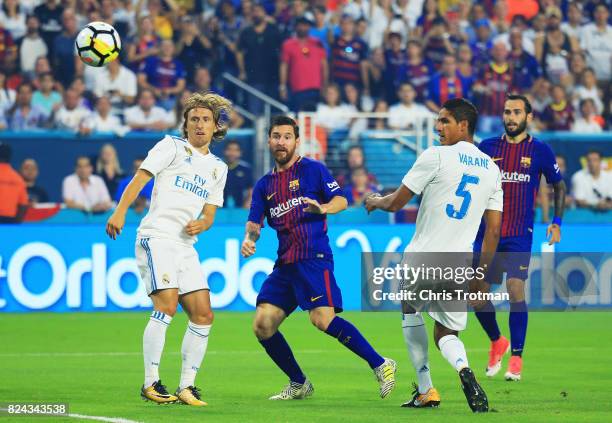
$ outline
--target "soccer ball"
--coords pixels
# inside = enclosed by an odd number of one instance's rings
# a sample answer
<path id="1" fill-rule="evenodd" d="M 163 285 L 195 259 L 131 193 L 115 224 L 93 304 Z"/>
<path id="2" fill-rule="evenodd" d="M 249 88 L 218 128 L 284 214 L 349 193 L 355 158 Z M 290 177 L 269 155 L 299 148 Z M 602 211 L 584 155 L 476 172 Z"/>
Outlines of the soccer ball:
<path id="1" fill-rule="evenodd" d="M 111 25 L 104 22 L 93 21 L 86 25 L 78 34 L 75 43 L 78 54 L 82 62 L 90 66 L 99 67 L 103 66 L 117 58 L 121 48 L 121 41 L 118 33 Z"/>

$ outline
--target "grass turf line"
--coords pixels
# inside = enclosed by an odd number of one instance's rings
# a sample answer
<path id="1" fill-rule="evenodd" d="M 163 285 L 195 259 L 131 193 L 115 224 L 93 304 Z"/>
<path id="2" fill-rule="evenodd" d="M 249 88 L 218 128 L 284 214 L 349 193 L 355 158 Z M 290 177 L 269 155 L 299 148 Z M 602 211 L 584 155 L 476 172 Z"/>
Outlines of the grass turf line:
<path id="1" fill-rule="evenodd" d="M 142 333 L 148 317 L 147 313 L 2 314 L 0 326 L 0 374 L 3 382 L 0 386 L 1 401 L 30 402 L 69 402 L 71 413 L 124 418 L 143 422 L 194 421 L 224 422 L 337 421 L 365 422 L 382 419 L 386 422 L 403 422 L 422 417 L 428 422 L 490 420 L 497 422 L 536 421 L 612 421 L 609 374 L 612 367 L 612 340 L 607 335 L 612 317 L 609 313 L 531 313 L 524 358 L 523 382 L 513 383 L 503 381 L 504 366 L 495 379 L 486 379 L 484 375 L 489 341 L 473 316 L 461 337 L 466 345 L 470 362 L 489 397 L 490 405 L 494 412 L 489 415 L 474 415 L 469 411 L 456 374 L 430 341 L 430 360 L 433 382 L 443 398 L 438 410 L 410 410 L 398 406 L 410 397 L 412 380 L 417 380 L 404 347 L 399 313 L 343 313 L 343 317 L 354 323 L 381 354 L 395 359 L 399 365 L 397 389 L 385 401 L 378 398 L 378 386 L 367 364 L 310 324 L 305 313 L 295 313 L 280 327 L 302 368 L 315 385 L 315 396 L 305 401 L 271 402 L 266 399 L 283 387 L 287 380 L 266 355 L 251 332 L 252 313 L 218 312 L 212 330 L 207 354 L 196 382 L 203 390 L 203 398 L 211 405 L 203 409 L 176 405 L 160 406 L 140 401 L 139 392 L 143 377 L 141 351 Z M 180 375 L 180 347 L 187 320 L 183 314 L 176 316 L 168 330 L 160 371 L 162 381 L 174 392 Z M 25 418 L 19 422 L 76 422 L 74 418 Z M 507 337 L 507 314 L 499 313 L 500 326 Z M 426 318 L 430 335 L 433 322 Z"/>

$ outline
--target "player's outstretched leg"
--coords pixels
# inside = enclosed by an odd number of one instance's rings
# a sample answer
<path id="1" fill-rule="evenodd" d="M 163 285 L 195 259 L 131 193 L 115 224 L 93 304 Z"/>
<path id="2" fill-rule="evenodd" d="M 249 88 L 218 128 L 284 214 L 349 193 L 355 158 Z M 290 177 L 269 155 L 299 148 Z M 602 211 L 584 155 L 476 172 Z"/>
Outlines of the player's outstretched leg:
<path id="1" fill-rule="evenodd" d="M 181 303 L 189 318 L 181 349 L 182 363 L 180 382 L 175 394 L 182 404 L 194 406 L 204 406 L 209 405 L 202 398 L 200 389 L 195 386 L 195 379 L 198 371 L 204 358 L 207 348 L 209 336 L 214 318 L 210 303 L 209 290 L 198 290 L 181 296 Z"/>
<path id="2" fill-rule="evenodd" d="M 491 341 L 489 353 L 489 358 L 486 370 L 486 376 L 491 377 L 495 376 L 501 370 L 503 356 L 509 351 L 510 344 L 507 338 L 501 335 L 496 318 L 496 315 L 494 305 L 489 301 L 487 301 L 484 306 L 477 310 L 475 314 L 486 333 Z"/>
<path id="3" fill-rule="evenodd" d="M 322 331 L 335 338 L 343 345 L 357 355 L 367 361 L 368 365 L 372 368 L 379 383 L 380 391 L 380 397 L 384 398 L 395 388 L 395 382 L 396 364 L 394 360 L 379 355 L 353 324 L 335 315 L 334 307 L 318 307 L 310 310 L 310 318 L 312 323 Z"/>
<path id="4" fill-rule="evenodd" d="M 145 375 L 144 383 L 141 389 L 141 397 L 145 400 L 151 401 L 160 404 L 172 403 L 176 401 L 177 397 L 168 393 L 167 389 L 161 382 L 159 375 L 159 365 L 164 346 L 166 330 L 172 320 L 171 316 L 160 311 L 154 310 L 145 329 L 143 337 L 143 348 Z"/>
<path id="5" fill-rule="evenodd" d="M 267 303 L 262 303 L 257 306 L 253 329 L 256 336 L 266 352 L 274 362 L 289 378 L 289 384 L 278 394 L 271 396 L 269 400 L 280 400 L 303 399 L 313 394 L 314 388 L 310 381 L 308 381 L 296 360 L 291 349 L 286 340 L 278 328 L 282 322 L 286 317 L 285 311 L 274 305 Z"/>
<path id="6" fill-rule="evenodd" d="M 402 330 L 410 358 L 417 374 L 418 384 L 413 384 L 414 388 L 412 399 L 402 404 L 401 407 L 419 408 L 438 407 L 440 403 L 440 396 L 437 390 L 433 387 L 431 377 L 428 356 L 428 337 L 422 315 L 419 313 L 412 313 L 408 314 L 402 313 Z"/>
<path id="7" fill-rule="evenodd" d="M 467 356 L 464 345 L 461 340 L 456 336 L 457 332 L 449 329 L 436 322 L 435 331 L 435 336 L 437 344 L 444 358 L 457 370 L 462 384 L 462 388 L 469 406 L 473 412 L 488 412 L 488 400 L 484 391 L 476 380 L 473 372 L 469 367 Z"/>

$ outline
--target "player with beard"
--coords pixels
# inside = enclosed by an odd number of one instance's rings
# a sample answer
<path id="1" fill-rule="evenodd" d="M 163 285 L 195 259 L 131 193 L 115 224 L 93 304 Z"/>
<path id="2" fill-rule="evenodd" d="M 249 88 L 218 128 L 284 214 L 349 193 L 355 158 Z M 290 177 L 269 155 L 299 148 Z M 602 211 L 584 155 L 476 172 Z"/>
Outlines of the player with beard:
<path id="1" fill-rule="evenodd" d="M 257 182 L 252 192 L 252 202 L 241 252 L 244 257 L 251 257 L 256 251 L 255 243 L 259 239 L 264 217 L 276 232 L 279 241 L 278 258 L 272 272 L 264 282 L 257 298 L 257 305 L 253 328 L 256 336 L 268 355 L 289 378 L 289 383 L 279 394 L 272 396 L 270 400 L 283 400 L 302 399 L 312 395 L 314 388 L 299 366 L 288 343 L 278 329 L 281 324 L 298 306 L 309 312 L 311 322 L 320 330 L 337 339 L 341 344 L 366 361 L 373 370 L 379 383 L 381 399 L 386 397 L 395 386 L 396 362 L 378 354 L 354 325 L 335 314 L 342 311 L 342 298 L 333 273 L 334 263 L 327 233 L 326 215 L 338 213 L 347 208 L 347 201 L 340 193 L 340 187 L 323 164 L 298 155 L 299 129 L 294 120 L 285 116 L 275 116 L 270 123 L 268 144 L 275 161 L 275 167 Z"/>
<path id="2" fill-rule="evenodd" d="M 561 240 L 561 225 L 565 202 L 566 186 L 563 180 L 553 152 L 550 147 L 527 133 L 526 128 L 533 118 L 532 108 L 527 98 L 521 95 L 507 95 L 503 112 L 503 123 L 506 131 L 502 136 L 483 140 L 479 146 L 480 150 L 489 155 L 501 170 L 504 195 L 501 235 L 497 250 L 497 254 L 492 264 L 482 291 L 488 291 L 491 284 L 501 284 L 505 272 L 507 277 L 506 282 L 510 300 L 510 313 L 509 318 L 510 340 L 502 336 L 496 320 L 495 309 L 490 301 L 473 304 L 478 319 L 491 341 L 491 345 L 486 375 L 491 377 L 498 373 L 501 368 L 503 357 L 511 347 L 511 356 L 505 378 L 509 381 L 521 380 L 522 358 L 527 328 L 527 306 L 525 300 L 525 282 L 527 278 L 531 253 L 535 202 L 541 175 L 544 175 L 548 183 L 553 185 L 554 197 L 554 217 L 546 232 L 551 246 Z M 474 245 L 474 252 L 480 251 L 485 228 L 482 224 Z"/>

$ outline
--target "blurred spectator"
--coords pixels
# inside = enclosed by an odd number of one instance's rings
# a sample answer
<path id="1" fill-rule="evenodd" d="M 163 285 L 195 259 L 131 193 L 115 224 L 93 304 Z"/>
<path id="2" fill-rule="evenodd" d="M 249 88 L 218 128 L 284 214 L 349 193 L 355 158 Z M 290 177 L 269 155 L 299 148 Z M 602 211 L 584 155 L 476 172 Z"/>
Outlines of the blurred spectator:
<path id="1" fill-rule="evenodd" d="M 386 101 L 390 103 L 397 101 L 397 91 L 401 83 L 405 81 L 408 77 L 407 73 L 409 64 L 409 58 L 407 50 L 403 47 L 401 33 L 393 32 L 388 35 L 388 47 L 384 52 L 384 57 L 385 65 L 383 73 L 384 95 Z M 420 57 L 419 61 L 423 60 Z"/>
<path id="2" fill-rule="evenodd" d="M 8 73 L 15 67 L 17 55 L 17 47 L 14 40 L 9 31 L 4 28 L 0 20 L 0 62 L 1 70 Z"/>
<path id="3" fill-rule="evenodd" d="M 535 44 L 536 40 L 544 36 L 547 24 L 547 19 L 544 13 L 539 13 L 531 19 L 531 24 L 529 29 L 525 30 L 524 36 L 531 41 L 534 45 L 534 56 L 535 54 Z"/>
<path id="4" fill-rule="evenodd" d="M 355 29 L 355 22 L 350 16 L 346 15 L 341 18 L 341 33 L 335 40 L 332 46 L 332 51 L 330 60 L 331 74 L 331 80 L 341 86 L 347 83 L 352 83 L 364 91 L 365 96 L 369 94 L 368 61 L 368 48 L 364 41 L 356 36 Z"/>
<path id="5" fill-rule="evenodd" d="M 374 105 L 369 97 L 362 97 L 357 87 L 352 84 L 345 84 L 344 89 L 344 96 L 346 99 L 346 104 L 348 108 L 356 112 L 369 112 L 373 110 Z M 368 128 L 368 122 L 367 118 L 356 118 L 351 120 L 349 131 L 349 138 L 352 140 L 357 140 L 362 132 Z"/>
<path id="6" fill-rule="evenodd" d="M 119 112 L 125 107 L 133 104 L 137 94 L 137 79 L 135 73 L 125 66 L 118 59 L 111 62 L 96 75 L 95 86 L 94 92 L 97 97 L 106 96 L 108 97 L 115 112 Z"/>
<path id="7" fill-rule="evenodd" d="M 601 116 L 596 115 L 596 111 L 595 104 L 592 98 L 586 98 L 581 100 L 579 104 L 580 116 L 575 119 L 571 126 L 571 130 L 580 134 L 599 133 L 603 132 L 602 126 L 603 120 Z"/>
<path id="8" fill-rule="evenodd" d="M 512 21 L 515 16 L 523 16 L 528 19 L 530 19 L 538 13 L 539 8 L 538 1 L 534 0 L 505 0 L 507 10 L 506 21 Z"/>
<path id="9" fill-rule="evenodd" d="M 485 68 L 481 75 L 479 81 L 474 84 L 473 90 L 478 99 L 480 113 L 478 121 L 479 131 L 485 133 L 494 133 L 503 131 L 503 126 L 501 118 L 505 101 L 506 95 L 514 91 L 512 68 L 507 60 L 508 56 L 508 50 L 503 42 L 498 42 L 493 46 L 492 55 L 492 60 Z"/>
<path id="10" fill-rule="evenodd" d="M 590 99 L 594 102 L 596 114 L 602 114 L 604 109 L 602 98 L 603 98 L 603 94 L 597 85 L 596 76 L 592 68 L 586 68 L 582 74 L 578 85 L 574 89 L 573 94 L 574 100 L 573 105 L 577 110 L 579 102 L 584 99 Z"/>
<path id="11" fill-rule="evenodd" d="M 417 123 L 422 123 L 428 117 L 433 117 L 434 115 L 423 105 L 415 102 L 416 92 L 411 84 L 405 81 L 401 86 L 398 95 L 400 103 L 393 105 L 389 108 L 389 112 L 388 124 L 391 129 L 416 129 Z"/>
<path id="12" fill-rule="evenodd" d="M 315 117 L 317 124 L 329 131 L 341 129 L 348 129 L 351 119 L 350 114 L 358 111 L 355 108 L 341 102 L 341 98 L 340 87 L 336 84 L 331 83 L 325 88 L 324 103 L 318 103 L 316 110 L 316 117 Z"/>
<path id="13" fill-rule="evenodd" d="M 0 23 L 4 28 L 10 32 L 13 39 L 18 40 L 26 34 L 26 14 L 23 12 L 18 0 L 4 0 L 0 12 Z"/>
<path id="14" fill-rule="evenodd" d="M 327 21 L 327 11 L 324 5 L 316 5 L 313 7 L 314 15 L 314 21 L 313 25 L 310 29 L 309 34 L 310 36 L 319 40 L 325 49 L 328 56 L 331 53 L 330 46 L 334 39 L 339 33 L 339 28 L 332 25 Z"/>
<path id="15" fill-rule="evenodd" d="M 134 202 L 131 206 L 136 213 L 142 213 L 147 206 L 151 199 L 154 183 L 154 178 L 152 178 L 143 188 Z M 140 167 L 145 158 L 141 158 L 134 159 L 132 169 L 132 174 L 123 178 L 119 183 L 114 197 L 114 201 L 118 203 L 123 193 Z"/>
<path id="16" fill-rule="evenodd" d="M 87 134 L 90 130 L 87 124 L 91 116 L 90 110 L 79 104 L 81 99 L 75 89 L 67 89 L 64 95 L 64 104 L 54 113 L 53 118 L 54 124 L 57 129 L 72 131 L 82 134 Z"/>
<path id="17" fill-rule="evenodd" d="M 20 222 L 25 214 L 28 204 L 28 196 L 25 183 L 21 176 L 12 167 L 10 163 L 12 152 L 11 148 L 8 144 L 0 143 L 0 197 L 3 201 L 0 201 L 0 223 L 13 223 Z"/>
<path id="18" fill-rule="evenodd" d="M 546 129 L 550 131 L 569 131 L 574 121 L 574 111 L 570 101 L 568 101 L 565 89 L 560 85 L 555 85 L 552 89 L 552 101 L 545 109 L 541 119 Z"/>
<path id="19" fill-rule="evenodd" d="M 6 117 L 9 129 L 14 131 L 35 130 L 43 128 L 47 123 L 49 116 L 40 107 L 32 105 L 32 96 L 33 94 L 32 85 L 28 83 L 22 83 L 17 90 L 16 100 L 14 104 L 6 113 Z"/>
<path id="20" fill-rule="evenodd" d="M 424 58 L 422 46 L 418 40 L 412 40 L 407 43 L 408 63 L 405 79 L 401 79 L 396 82 L 399 89 L 399 83 L 405 80 L 409 81 L 413 86 L 417 93 L 417 100 L 421 102 L 425 102 L 428 95 L 428 89 L 431 76 L 434 72 L 432 63 Z"/>
<path id="21" fill-rule="evenodd" d="M 209 69 L 204 67 L 196 68 L 193 84 L 188 88 L 194 92 L 204 92 L 213 91 L 211 86 L 212 80 L 211 75 Z"/>
<path id="22" fill-rule="evenodd" d="M 224 155 L 225 161 L 228 166 L 227 182 L 224 191 L 224 203 L 229 207 L 244 207 L 246 197 L 245 194 L 253 185 L 253 179 L 252 170 L 249 164 L 241 160 L 242 154 L 240 143 L 235 140 L 229 140 L 226 144 L 224 151 Z"/>
<path id="23" fill-rule="evenodd" d="M 166 1 L 165 3 L 168 7 L 170 9 L 168 15 L 164 10 L 161 0 L 147 0 L 146 5 L 146 10 L 142 10 L 144 2 L 139 0 L 135 7 L 136 15 L 139 16 L 148 15 L 151 19 L 155 31 L 158 36 L 163 39 L 171 40 L 174 32 L 173 27 L 173 21 L 176 17 L 179 11 L 175 1 Z"/>
<path id="24" fill-rule="evenodd" d="M 25 182 L 30 204 L 45 203 L 49 201 L 48 194 L 44 188 L 36 184 L 39 173 L 38 164 L 33 158 L 27 158 L 22 163 L 20 169 L 20 174 Z"/>
<path id="25" fill-rule="evenodd" d="M 7 85 L 6 75 L 2 72 L 0 72 L 0 110 L 5 111 L 9 109 L 15 102 L 16 94 L 15 90 L 9 88 Z"/>
<path id="26" fill-rule="evenodd" d="M 572 1 L 568 3 L 567 12 L 567 21 L 562 23 L 561 24 L 561 30 L 569 36 L 579 40 L 581 39 L 582 25 L 584 24 L 583 11 L 583 7 L 581 3 L 577 1 Z"/>
<path id="27" fill-rule="evenodd" d="M 101 148 L 96 162 L 95 173 L 102 178 L 111 197 L 114 198 L 118 185 L 121 180 L 125 176 L 121 167 L 115 147 L 111 143 L 106 143 Z"/>
<path id="28" fill-rule="evenodd" d="M 28 17 L 26 22 L 27 30 L 26 34 L 19 42 L 19 61 L 21 70 L 26 76 L 31 78 L 34 74 L 35 63 L 38 57 L 48 55 L 48 49 L 46 44 L 39 32 L 39 27 L 40 25 L 37 17 L 33 15 Z"/>
<path id="29" fill-rule="evenodd" d="M 162 131 L 166 130 L 174 125 L 174 120 L 172 116 L 162 108 L 155 105 L 155 97 L 153 91 L 148 89 L 141 90 L 137 105 L 127 108 L 124 113 L 125 121 L 128 126 L 133 130 L 141 130 Z"/>
<path id="30" fill-rule="evenodd" d="M 476 66 L 480 69 L 486 66 L 490 58 L 490 52 L 493 46 L 492 34 L 489 19 L 480 19 L 473 24 L 474 25 L 476 36 L 475 40 L 470 44 L 473 54 L 473 60 Z"/>
<path id="31" fill-rule="evenodd" d="M 577 207 L 588 208 L 603 211 L 612 209 L 612 172 L 602 169 L 602 154 L 598 151 L 591 151 L 586 155 L 587 163 L 587 168 L 579 171 L 572 176 L 572 183 L 574 196 Z"/>
<path id="32" fill-rule="evenodd" d="M 84 81 L 84 77 L 80 76 L 76 76 L 68 88 L 75 91 L 79 97 L 79 105 L 91 111 L 94 108 L 96 96 L 90 91 L 87 88 Z"/>
<path id="33" fill-rule="evenodd" d="M 54 89 L 55 81 L 51 72 L 43 73 L 39 78 L 40 84 L 40 88 L 34 92 L 32 99 L 32 105 L 38 107 L 46 113 L 44 114 L 50 115 L 55 111 L 57 111 L 62 105 L 62 95 Z"/>
<path id="34" fill-rule="evenodd" d="M 513 78 L 513 86 L 518 87 L 522 90 L 530 90 L 536 79 L 540 77 L 541 73 L 539 64 L 535 58 L 535 57 L 525 51 L 523 47 L 523 36 L 518 28 L 513 28 L 510 32 L 510 52 L 508 58 L 508 60 L 512 68 Z"/>
<path id="35" fill-rule="evenodd" d="M 171 110 L 176 101 L 176 97 L 186 87 L 184 65 L 174 57 L 174 43 L 170 40 L 162 40 L 160 47 L 160 52 L 158 56 L 148 57 L 140 67 L 138 77 L 138 83 L 140 87 L 152 90 L 158 99 L 158 104 L 166 110 Z"/>
<path id="36" fill-rule="evenodd" d="M 450 99 L 462 97 L 469 95 L 462 78 L 457 69 L 455 56 L 447 55 L 444 59 L 439 73 L 434 75 L 429 82 L 428 97 L 426 104 L 430 110 L 437 113 L 443 103 Z"/>
<path id="37" fill-rule="evenodd" d="M 194 17 L 188 15 L 181 17 L 181 35 L 176 45 L 176 58 L 184 65 L 185 71 L 185 78 L 188 85 L 193 82 L 196 69 L 199 67 L 210 65 L 210 60 L 212 53 L 211 49 L 212 45 L 210 40 L 204 36 L 198 28 Z"/>
<path id="38" fill-rule="evenodd" d="M 75 43 L 78 32 L 77 22 L 74 10 L 68 8 L 63 11 L 62 16 L 63 30 L 53 41 L 52 55 L 51 55 L 54 73 L 57 80 L 62 84 L 64 88 L 68 88 L 77 73 L 77 69 L 82 69 L 83 64 L 75 53 Z"/>
<path id="39" fill-rule="evenodd" d="M 238 43 L 238 51 L 237 58 L 240 78 L 270 97 L 277 97 L 279 78 L 279 57 L 282 40 L 279 30 L 275 24 L 270 22 L 263 4 L 253 4 L 252 25 L 248 26 L 241 32 Z M 250 94 L 249 99 L 249 110 L 253 113 L 259 113 L 263 111 L 263 103 Z"/>
<path id="40" fill-rule="evenodd" d="M 76 162 L 75 173 L 65 177 L 63 181 L 62 192 L 63 200 L 67 208 L 81 210 L 87 212 L 103 212 L 109 210 L 112 206 L 111 198 L 103 179 L 99 176 L 93 174 L 93 169 L 89 157 L 85 156 L 78 156 Z"/>
<path id="41" fill-rule="evenodd" d="M 432 27 L 423 40 L 424 52 L 425 58 L 432 62 L 436 69 L 439 69 L 444 59 L 448 55 L 454 55 L 455 53 L 454 49 L 450 42 L 450 35 L 447 31 L 445 22 L 443 18 L 436 18 L 433 23 Z"/>
<path id="42" fill-rule="evenodd" d="M 553 101 L 550 95 L 551 89 L 551 85 L 549 81 L 544 78 L 538 78 L 534 83 L 531 91 L 530 100 L 534 113 L 535 118 L 538 119 L 543 114 L 545 109 Z"/>
<path id="43" fill-rule="evenodd" d="M 209 27 L 215 28 L 214 37 L 211 41 L 214 49 L 217 49 L 212 53 L 222 59 L 222 69 L 234 75 L 238 75 L 238 63 L 237 61 L 238 43 L 241 32 L 248 23 L 242 16 L 238 16 L 236 12 L 236 7 L 231 0 L 223 0 L 220 5 L 221 11 L 221 16 L 219 21 L 216 17 L 210 20 Z M 212 62 L 206 66 L 217 70 Z"/>
<path id="44" fill-rule="evenodd" d="M 456 57 L 457 69 L 461 79 L 464 81 L 468 92 L 470 92 L 472 87 L 478 76 L 477 70 L 473 63 L 473 55 L 471 49 L 467 43 L 463 43 L 458 47 Z"/>
<path id="45" fill-rule="evenodd" d="M 556 6 L 547 6 L 545 13 L 547 23 L 546 30 L 543 36 L 535 38 L 535 56 L 541 65 L 544 76 L 548 78 L 553 83 L 560 83 L 569 72 L 567 61 L 567 57 L 573 52 L 579 51 L 579 46 L 576 39 L 564 33 L 561 29 L 562 14 L 560 9 Z"/>
<path id="46" fill-rule="evenodd" d="M 136 38 L 129 42 L 127 52 L 127 60 L 132 70 L 137 71 L 144 60 L 150 57 L 155 57 L 159 52 L 159 48 L 160 38 L 156 35 L 154 26 L 150 16 L 143 16 L 138 19 L 137 33 Z"/>
<path id="47" fill-rule="evenodd" d="M 416 22 L 416 27 L 411 34 L 413 38 L 421 39 L 423 37 L 429 32 L 433 25 L 435 20 L 441 17 L 438 7 L 438 0 L 425 0 L 423 3 L 422 11 Z"/>
<path id="48" fill-rule="evenodd" d="M 343 187 L 347 186 L 350 183 L 352 170 L 359 168 L 365 168 L 365 159 L 364 152 L 362 146 L 354 145 L 349 148 L 347 152 L 346 161 L 347 166 L 345 172 L 337 176 L 336 179 L 340 186 Z M 377 185 L 378 183 L 376 178 L 374 174 L 368 172 L 367 175 L 368 183 L 371 184 Z"/>
<path id="49" fill-rule="evenodd" d="M 587 56 L 588 64 L 594 69 L 598 81 L 605 83 L 609 83 L 612 78 L 612 26 L 607 23 L 610 15 L 608 6 L 604 3 L 599 3 L 594 10 L 594 23 L 587 24 L 582 28 L 581 35 L 581 45 Z"/>
<path id="50" fill-rule="evenodd" d="M 292 109 L 297 112 L 309 104 L 312 108 L 317 104 L 322 88 L 327 85 L 328 71 L 326 52 L 318 39 L 308 36 L 311 25 L 309 20 L 303 17 L 296 21 L 296 36 L 288 39 L 282 44 L 280 70 L 280 97 L 286 102 L 291 97 Z M 290 91 L 290 97 L 288 92 L 287 83 Z"/>
<path id="51" fill-rule="evenodd" d="M 129 127 L 122 125 L 120 119 L 111 113 L 112 107 L 109 97 L 103 96 L 98 98 L 96 105 L 96 109 L 91 118 L 85 125 L 93 132 L 98 133 L 112 133 L 123 137 L 130 129 Z"/>
<path id="52" fill-rule="evenodd" d="M 54 40 L 62 32 L 62 16 L 64 9 L 58 0 L 47 0 L 42 4 L 41 4 L 34 9 L 34 15 L 38 18 L 40 25 L 40 33 L 47 46 L 50 55 L 53 55 Z"/>
<path id="53" fill-rule="evenodd" d="M 373 184 L 369 182 L 368 173 L 364 167 L 359 167 L 352 170 L 350 174 L 350 184 L 344 187 L 342 193 L 347 200 L 350 207 L 357 207 L 362 205 L 366 195 L 370 193 L 377 193 L 378 191 L 377 187 Z"/>

